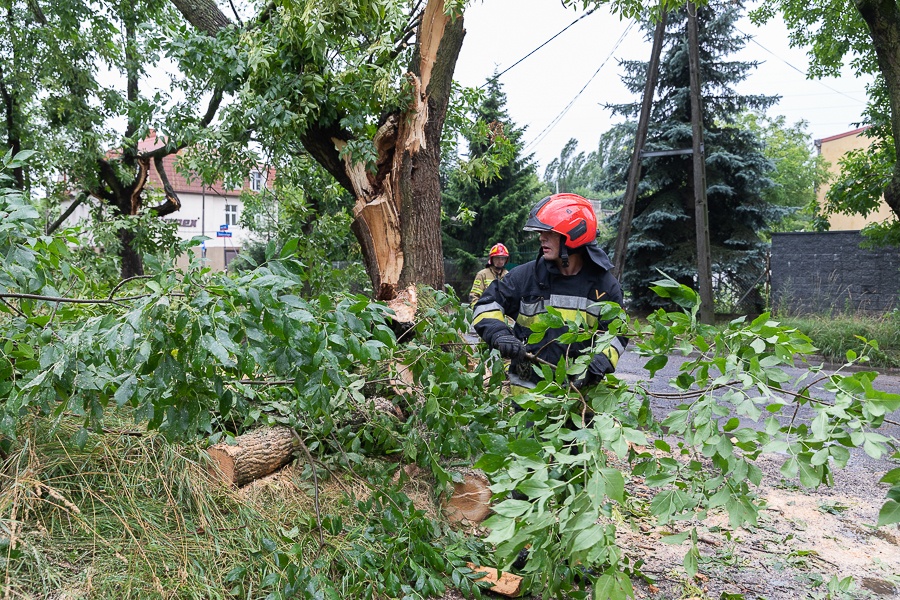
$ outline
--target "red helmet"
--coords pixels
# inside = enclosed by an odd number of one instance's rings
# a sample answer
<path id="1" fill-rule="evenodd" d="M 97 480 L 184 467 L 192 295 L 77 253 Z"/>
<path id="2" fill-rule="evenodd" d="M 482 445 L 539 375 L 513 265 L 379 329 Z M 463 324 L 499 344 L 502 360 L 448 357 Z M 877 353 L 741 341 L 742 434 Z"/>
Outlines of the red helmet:
<path id="1" fill-rule="evenodd" d="M 589 201 L 580 195 L 568 193 L 559 193 L 544 198 L 531 210 L 529 218 L 524 227 L 524 231 L 554 231 L 564 236 L 566 246 L 574 248 L 587 244 L 595 240 L 597 235 L 597 220 L 593 207 Z"/>
<path id="2" fill-rule="evenodd" d="M 490 248 L 489 255 L 489 259 L 496 256 L 503 257 L 509 257 L 509 253 L 505 245 L 501 243 L 497 243 Z"/>

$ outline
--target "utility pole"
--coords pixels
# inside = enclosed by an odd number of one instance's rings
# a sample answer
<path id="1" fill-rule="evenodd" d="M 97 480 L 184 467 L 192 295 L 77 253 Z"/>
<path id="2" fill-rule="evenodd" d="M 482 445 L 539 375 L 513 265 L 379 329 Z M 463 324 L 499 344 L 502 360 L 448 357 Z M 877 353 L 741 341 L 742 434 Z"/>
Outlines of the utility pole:
<path id="1" fill-rule="evenodd" d="M 700 295 L 700 322 L 710 324 L 714 323 L 714 304 L 713 299 L 707 199 L 701 104 L 699 47 L 697 15 L 697 5 L 689 1 L 686 6 L 688 21 L 692 136 L 693 146 L 693 178 L 695 205 L 696 236 L 698 283 Z"/>
<path id="2" fill-rule="evenodd" d="M 631 229 L 638 185 L 640 178 L 641 169 L 642 149 L 646 140 L 652 103 L 655 92 L 656 81 L 658 76 L 660 55 L 667 19 L 667 11 L 664 4 L 660 6 L 660 17 L 656 27 L 642 103 L 626 189 L 620 214 L 620 223 L 613 254 L 614 262 L 614 274 L 621 280 L 624 271 L 626 251 Z"/>

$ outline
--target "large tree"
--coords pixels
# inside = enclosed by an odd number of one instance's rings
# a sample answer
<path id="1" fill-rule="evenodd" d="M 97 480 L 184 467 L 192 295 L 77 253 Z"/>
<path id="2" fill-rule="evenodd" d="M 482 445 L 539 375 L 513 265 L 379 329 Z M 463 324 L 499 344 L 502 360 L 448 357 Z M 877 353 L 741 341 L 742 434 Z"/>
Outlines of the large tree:
<path id="1" fill-rule="evenodd" d="M 763 110 L 775 102 L 775 97 L 738 94 L 733 88 L 757 65 L 751 62 L 731 61 L 726 58 L 742 48 L 747 38 L 735 32 L 734 25 L 740 14 L 740 6 L 729 2 L 697 7 L 699 30 L 705 152 L 711 252 L 716 279 L 743 291 L 751 289 L 764 268 L 766 246 L 759 234 L 778 213 L 765 201 L 764 191 L 772 182 L 765 176 L 772 166 L 763 154 L 761 142 L 752 131 L 737 125 L 735 119 L 747 109 Z M 685 154 L 646 158 L 637 197 L 633 227 L 623 280 L 637 309 L 651 309 L 663 301 L 649 290 L 651 283 L 659 279 L 660 270 L 684 284 L 694 285 L 696 274 L 695 212 L 691 157 Z M 682 10 L 670 14 L 660 67 L 657 100 L 653 107 L 645 150 L 680 150 L 692 146 L 689 70 L 687 46 L 687 14 Z M 647 69 L 646 62 L 625 61 L 623 81 L 635 95 L 643 92 Z M 634 119 L 639 111 L 638 103 L 612 106 L 614 112 Z M 624 181 L 628 163 L 618 164 L 619 181 Z M 645 28 L 652 35 L 652 26 Z"/>
<path id="2" fill-rule="evenodd" d="M 399 289 L 415 282 L 442 288 L 443 270 L 440 225 L 439 163 L 443 125 L 451 92 L 452 76 L 464 34 L 458 3 L 446 1 L 372 3 L 363 1 L 270 4 L 246 26 L 231 21 L 212 0 L 172 0 L 192 26 L 214 38 L 203 58 L 234 74 L 235 102 L 224 111 L 221 130 L 229 140 L 248 131 L 275 156 L 287 157 L 307 152 L 355 197 L 353 228 L 377 297 L 391 299 Z"/>
<path id="3" fill-rule="evenodd" d="M 523 262 L 537 248 L 532 235 L 522 231 L 528 212 L 544 191 L 536 175 L 532 155 L 522 156 L 524 131 L 511 121 L 506 110 L 506 97 L 497 78 L 493 77 L 488 80 L 484 97 L 474 114 L 475 125 L 465 135 L 468 146 L 468 156 L 463 165 L 453 165 L 444 194 L 444 247 L 447 255 L 460 261 L 468 268 L 482 263 L 491 245 L 498 242 L 503 243 L 510 249 L 512 262 Z"/>
<path id="4" fill-rule="evenodd" d="M 900 142 L 900 7 L 895 0 L 855 0 L 848 2 L 837 0 L 767 0 L 751 14 L 755 21 L 764 22 L 781 12 L 789 29 L 792 47 L 807 47 L 810 60 L 809 76 L 814 77 L 837 75 L 848 59 L 858 75 L 871 74 L 878 76 L 868 89 L 870 103 L 863 120 L 873 126 L 868 133 L 873 139 L 873 147 L 868 153 L 859 152 L 848 158 L 842 179 L 831 188 L 828 209 L 841 212 L 866 214 L 884 199 L 895 217 L 880 226 L 881 235 L 900 244 L 900 166 L 896 159 Z"/>
<path id="5" fill-rule="evenodd" d="M 160 87 L 150 86 L 149 71 L 160 66 L 160 53 L 174 51 L 160 31 L 168 31 L 176 14 L 166 0 L 143 0 L 99 4 L 85 0 L 61 0 L 51 3 L 34 1 L 5 3 L 0 21 L 0 93 L 3 116 L 1 130 L 7 145 L 14 153 L 24 148 L 38 150 L 40 159 L 32 164 L 30 174 L 21 166 L 14 175 L 19 188 L 28 191 L 35 185 L 55 187 L 63 198 L 74 192 L 77 204 L 91 197 L 100 201 L 104 207 L 95 213 L 115 223 L 123 278 L 144 272 L 136 241 L 141 235 L 130 218 L 145 212 L 145 187 L 150 169 L 156 168 L 165 188 L 165 200 L 153 208 L 159 217 L 175 211 L 181 206 L 162 166 L 162 158 L 184 146 L 192 131 L 210 122 L 221 98 L 221 91 L 214 90 L 204 99 L 205 112 L 197 109 L 200 92 L 173 79 Z M 139 143 L 154 127 L 161 130 L 176 129 L 179 135 L 167 138 L 165 143 L 139 148 Z M 166 92 L 179 86 L 185 97 L 182 102 L 167 101 Z M 200 88 L 206 93 L 211 89 L 207 83 Z M 51 231 L 61 220 L 48 227 Z"/>

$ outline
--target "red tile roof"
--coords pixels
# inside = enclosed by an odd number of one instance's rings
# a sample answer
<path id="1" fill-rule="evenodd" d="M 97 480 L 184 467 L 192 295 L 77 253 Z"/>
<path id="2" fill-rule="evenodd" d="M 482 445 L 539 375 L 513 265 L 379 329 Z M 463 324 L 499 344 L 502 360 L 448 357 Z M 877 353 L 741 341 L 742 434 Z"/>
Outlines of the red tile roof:
<path id="1" fill-rule="evenodd" d="M 226 189 L 220 181 L 208 186 L 202 186 L 199 178 L 195 177 L 189 181 L 184 175 L 176 170 L 176 165 L 180 152 L 176 154 L 171 154 L 163 158 L 163 165 L 168 179 L 176 193 L 194 193 L 198 194 L 207 193 L 222 195 L 239 195 L 242 190 L 250 190 L 250 180 L 245 177 L 241 190 Z M 138 143 L 138 152 L 146 152 L 161 147 L 163 144 L 152 129 L 148 137 Z M 149 186 L 162 189 L 162 182 L 154 164 L 150 165 Z M 266 182 L 266 186 L 271 189 L 275 176 L 275 170 L 269 167 Z"/>

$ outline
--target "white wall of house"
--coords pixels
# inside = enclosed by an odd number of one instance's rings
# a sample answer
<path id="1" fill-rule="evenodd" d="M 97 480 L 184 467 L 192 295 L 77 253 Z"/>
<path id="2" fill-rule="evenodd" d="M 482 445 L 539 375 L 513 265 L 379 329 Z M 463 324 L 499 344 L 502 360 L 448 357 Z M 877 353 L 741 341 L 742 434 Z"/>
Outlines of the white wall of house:
<path id="1" fill-rule="evenodd" d="M 240 197 L 236 195 L 223 195 L 211 192 L 202 194 L 188 193 L 179 193 L 182 204 L 181 210 L 164 217 L 164 221 L 176 223 L 178 236 L 185 241 L 197 236 L 207 236 L 200 249 L 200 256 L 209 260 L 209 266 L 216 270 L 223 270 L 238 253 L 248 237 L 248 232 L 238 224 L 244 207 Z"/>
<path id="2" fill-rule="evenodd" d="M 207 260 L 210 267 L 215 270 L 224 270 L 237 254 L 248 238 L 249 232 L 239 225 L 243 207 L 238 190 L 233 194 L 225 195 L 211 191 L 207 193 L 178 193 L 182 204 L 181 209 L 161 219 L 176 224 L 176 232 L 180 239 L 189 240 L 196 236 L 208 237 L 195 252 L 198 256 Z M 84 204 L 76 208 L 66 221 L 64 226 L 72 226 L 79 223 L 86 224 L 85 231 L 89 234 L 91 221 L 90 208 Z M 180 266 L 187 266 L 187 257 L 179 260 Z M 61 208 L 63 212 L 68 206 L 65 202 Z"/>

